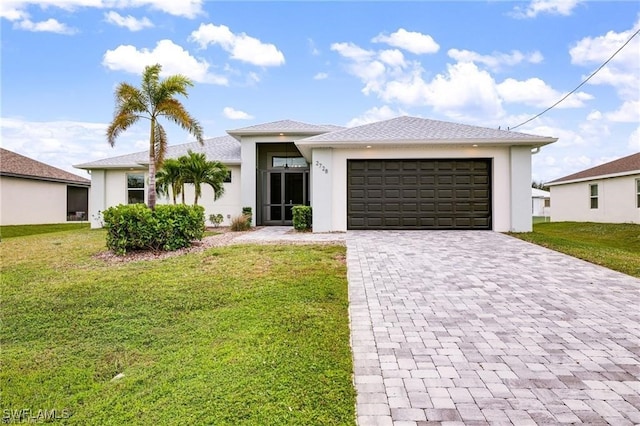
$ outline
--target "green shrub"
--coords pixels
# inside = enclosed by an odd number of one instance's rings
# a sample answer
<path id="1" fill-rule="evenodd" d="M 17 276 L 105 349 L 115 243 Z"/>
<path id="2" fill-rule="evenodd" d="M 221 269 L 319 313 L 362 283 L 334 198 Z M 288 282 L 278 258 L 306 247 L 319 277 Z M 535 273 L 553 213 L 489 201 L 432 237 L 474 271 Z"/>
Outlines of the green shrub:
<path id="1" fill-rule="evenodd" d="M 231 218 L 230 231 L 246 231 L 251 229 L 251 217 L 244 215 L 239 215 Z"/>
<path id="2" fill-rule="evenodd" d="M 249 229 L 252 225 L 252 207 L 243 207 L 242 210 L 242 215 L 248 218 L 247 220 Z"/>
<path id="3" fill-rule="evenodd" d="M 222 214 L 210 214 L 209 217 L 209 221 L 217 228 L 223 222 L 224 218 Z"/>
<path id="4" fill-rule="evenodd" d="M 292 207 L 292 216 L 293 226 L 295 230 L 300 231 L 306 231 L 311 229 L 312 223 L 312 208 L 309 206 L 301 205 L 297 205 Z"/>
<path id="5" fill-rule="evenodd" d="M 131 205 L 120 205 L 108 208 L 103 213 L 104 224 L 107 231 L 106 243 L 108 248 L 118 254 L 124 254 L 128 251 L 137 250 L 160 250 L 171 251 L 190 246 L 193 240 L 202 240 L 204 232 L 204 210 L 203 206 L 171 205 L 157 205 L 155 210 L 151 210 L 145 204 L 133 204 Z"/>

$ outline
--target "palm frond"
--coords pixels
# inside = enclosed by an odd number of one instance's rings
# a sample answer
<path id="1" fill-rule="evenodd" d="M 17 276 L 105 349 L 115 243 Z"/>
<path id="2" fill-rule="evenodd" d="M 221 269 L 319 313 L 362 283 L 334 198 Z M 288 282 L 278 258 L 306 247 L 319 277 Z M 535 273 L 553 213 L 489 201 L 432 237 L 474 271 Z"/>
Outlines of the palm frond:
<path id="1" fill-rule="evenodd" d="M 163 127 L 156 120 L 154 131 L 154 145 L 155 161 L 156 167 L 161 167 L 165 156 L 168 143 L 167 138 L 166 132 Z"/>
<path id="2" fill-rule="evenodd" d="M 174 99 L 168 99 L 158 106 L 158 116 L 162 116 L 176 124 L 191 134 L 196 137 L 196 139 L 201 145 L 204 143 L 203 136 L 203 130 L 198 120 L 191 116 L 180 102 Z"/>
<path id="3" fill-rule="evenodd" d="M 130 113 L 120 113 L 114 117 L 107 129 L 107 140 L 110 145 L 114 146 L 117 138 L 121 133 L 125 131 L 139 120 L 140 116 Z"/>

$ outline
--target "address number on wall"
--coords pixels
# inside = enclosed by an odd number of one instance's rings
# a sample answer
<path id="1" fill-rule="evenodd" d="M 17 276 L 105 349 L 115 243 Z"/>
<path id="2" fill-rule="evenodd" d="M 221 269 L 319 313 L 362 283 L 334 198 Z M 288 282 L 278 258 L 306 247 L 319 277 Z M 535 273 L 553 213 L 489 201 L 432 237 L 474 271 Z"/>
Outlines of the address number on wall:
<path id="1" fill-rule="evenodd" d="M 327 167 L 322 163 L 318 161 L 316 161 L 315 164 L 315 166 L 319 168 L 320 170 L 326 174 L 328 174 L 329 171 Z"/>

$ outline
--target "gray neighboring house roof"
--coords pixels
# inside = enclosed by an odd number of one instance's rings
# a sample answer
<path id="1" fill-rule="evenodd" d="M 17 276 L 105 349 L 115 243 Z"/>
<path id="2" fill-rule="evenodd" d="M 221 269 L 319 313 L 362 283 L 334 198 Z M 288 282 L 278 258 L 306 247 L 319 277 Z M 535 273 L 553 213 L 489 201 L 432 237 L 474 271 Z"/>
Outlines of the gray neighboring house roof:
<path id="1" fill-rule="evenodd" d="M 333 142 L 348 142 L 357 143 L 399 141 L 397 142 L 468 143 L 505 143 L 540 146 L 555 142 L 557 138 L 539 136 L 516 132 L 441 121 L 408 116 L 402 116 L 387 120 L 331 132 L 303 139 L 296 142 L 305 145 L 320 145 Z"/>
<path id="2" fill-rule="evenodd" d="M 547 185 L 555 185 L 569 183 L 592 180 L 607 177 L 623 176 L 633 174 L 640 174 L 640 152 L 597 166 L 548 182 Z"/>
<path id="3" fill-rule="evenodd" d="M 92 184 L 90 180 L 58 168 L 46 164 L 0 147 L 0 176 L 12 177 L 54 182 L 88 187 Z"/>
<path id="4" fill-rule="evenodd" d="M 178 145 L 172 145 L 167 147 L 165 158 L 177 158 L 183 155 L 186 155 L 189 150 L 200 153 L 205 153 L 208 160 L 219 161 L 224 164 L 231 165 L 237 165 L 241 163 L 240 143 L 234 138 L 230 136 L 223 136 L 204 140 L 204 145 L 194 142 Z M 149 162 L 149 150 L 95 161 L 76 165 L 73 166 L 80 169 L 112 169 L 135 168 L 146 168 Z"/>
<path id="5" fill-rule="evenodd" d="M 242 136 L 246 136 L 258 134 L 263 135 L 294 134 L 299 135 L 316 135 L 333 131 L 345 128 L 333 125 L 318 125 L 289 120 L 282 120 L 273 122 L 260 124 L 232 130 L 228 130 L 227 133 L 239 139 Z"/>

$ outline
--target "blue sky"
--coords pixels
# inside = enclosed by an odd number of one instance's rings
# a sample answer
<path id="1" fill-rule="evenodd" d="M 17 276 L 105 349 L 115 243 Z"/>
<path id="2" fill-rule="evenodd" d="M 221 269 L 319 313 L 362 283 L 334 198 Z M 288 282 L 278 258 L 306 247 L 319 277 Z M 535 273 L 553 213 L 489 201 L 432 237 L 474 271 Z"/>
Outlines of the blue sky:
<path id="1" fill-rule="evenodd" d="M 607 59 L 640 28 L 640 2 L 563 0 L 443 2 L 219 2 L 195 0 L 50 0 L 38 1 L 4 0 L 0 4 L 1 44 L 1 134 L 3 147 L 77 174 L 87 175 L 71 165 L 147 149 L 148 129 L 140 125 L 121 135 L 113 149 L 106 142 L 105 129 L 113 114 L 113 91 L 118 82 L 127 81 L 137 85 L 145 64 L 161 63 L 166 74 L 184 73 L 196 83 L 184 105 L 202 124 L 207 138 L 223 135 L 226 130 L 282 119 L 352 126 L 404 114 L 496 128 L 513 127 L 534 116 L 569 92 Z M 639 34 L 604 68 L 562 104 L 516 131 L 560 138 L 533 157 L 533 179 L 545 182 L 640 150 L 640 38 Z M 170 145 L 190 142 L 190 136 L 167 122 Z"/>

